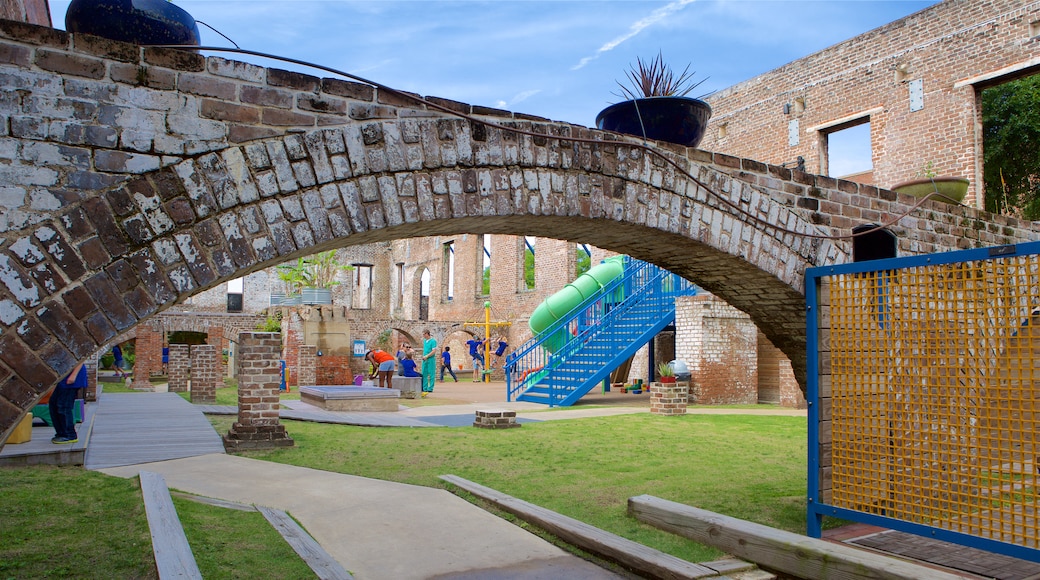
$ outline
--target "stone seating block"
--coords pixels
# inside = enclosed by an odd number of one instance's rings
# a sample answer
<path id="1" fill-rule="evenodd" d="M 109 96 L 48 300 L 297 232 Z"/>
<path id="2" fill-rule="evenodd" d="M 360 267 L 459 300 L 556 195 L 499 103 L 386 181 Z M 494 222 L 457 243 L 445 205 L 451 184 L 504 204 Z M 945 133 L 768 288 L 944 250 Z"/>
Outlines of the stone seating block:
<path id="1" fill-rule="evenodd" d="M 477 410 L 473 426 L 478 428 L 497 429 L 519 427 L 522 425 L 516 421 L 516 412 L 507 410 L 495 409 L 488 409 L 486 410 Z"/>
<path id="2" fill-rule="evenodd" d="M 397 412 L 399 405 L 400 391 L 396 389 L 383 389 L 376 387 L 350 386 L 304 386 L 299 388 L 301 401 L 308 403 L 328 411 L 366 411 Z"/>
<path id="3" fill-rule="evenodd" d="M 399 390 L 402 398 L 413 399 L 421 397 L 422 377 L 415 377 L 393 376 L 393 383 L 394 389 Z"/>

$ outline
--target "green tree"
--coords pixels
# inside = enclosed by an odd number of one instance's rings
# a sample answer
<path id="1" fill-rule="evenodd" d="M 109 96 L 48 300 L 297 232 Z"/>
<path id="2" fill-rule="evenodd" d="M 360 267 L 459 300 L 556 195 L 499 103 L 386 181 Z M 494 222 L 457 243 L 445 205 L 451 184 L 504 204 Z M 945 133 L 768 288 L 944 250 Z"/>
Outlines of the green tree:
<path id="1" fill-rule="evenodd" d="M 1040 220 L 1040 75 L 1034 75 L 986 89 L 982 92 L 985 208 L 994 213 L 1017 215 L 1029 220 Z"/>
<path id="2" fill-rule="evenodd" d="M 482 280 L 482 295 L 486 296 L 490 294 L 490 267 L 486 267 L 483 269 Z"/>
<path id="3" fill-rule="evenodd" d="M 530 290 L 535 288 L 535 257 L 533 252 L 527 247 L 524 254 L 524 279 L 526 288 Z"/>
<path id="4" fill-rule="evenodd" d="M 575 277 L 580 276 L 588 271 L 591 267 L 591 257 L 580 244 L 575 247 L 575 260 L 576 266 Z"/>

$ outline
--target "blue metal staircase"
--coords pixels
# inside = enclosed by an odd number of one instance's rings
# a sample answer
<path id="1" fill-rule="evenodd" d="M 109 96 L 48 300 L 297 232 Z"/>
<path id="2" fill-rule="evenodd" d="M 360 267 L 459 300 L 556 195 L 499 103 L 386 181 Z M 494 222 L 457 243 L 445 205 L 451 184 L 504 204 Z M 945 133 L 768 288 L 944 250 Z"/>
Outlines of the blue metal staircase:
<path id="1" fill-rule="evenodd" d="M 613 370 L 623 363 L 658 333 L 675 320 L 675 297 L 696 295 L 698 289 L 691 282 L 658 267 L 626 256 L 622 273 L 550 326 L 510 354 L 506 361 L 507 400 L 538 402 L 552 406 L 570 406 L 608 377 Z"/>

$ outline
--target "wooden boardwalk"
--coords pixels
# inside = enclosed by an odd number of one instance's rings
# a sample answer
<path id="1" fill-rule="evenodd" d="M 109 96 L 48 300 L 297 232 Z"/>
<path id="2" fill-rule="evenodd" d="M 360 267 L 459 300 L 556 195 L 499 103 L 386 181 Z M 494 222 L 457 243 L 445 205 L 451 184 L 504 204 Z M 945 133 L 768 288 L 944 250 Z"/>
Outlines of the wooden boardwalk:
<path id="1" fill-rule="evenodd" d="M 94 420 L 84 465 L 88 470 L 176 459 L 214 453 L 224 454 L 223 442 L 199 408 L 186 401 L 175 393 L 103 393 Z"/>

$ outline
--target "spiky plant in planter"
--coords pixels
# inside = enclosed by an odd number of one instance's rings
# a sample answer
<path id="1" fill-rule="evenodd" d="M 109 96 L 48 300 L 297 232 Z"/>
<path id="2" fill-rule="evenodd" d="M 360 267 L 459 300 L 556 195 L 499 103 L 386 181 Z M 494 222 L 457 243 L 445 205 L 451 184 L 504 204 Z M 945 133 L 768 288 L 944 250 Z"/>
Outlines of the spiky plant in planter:
<path id="1" fill-rule="evenodd" d="M 645 61 L 637 57 L 637 62 L 626 71 L 626 82 L 617 81 L 622 93 L 614 93 L 627 100 L 607 107 L 595 119 L 598 128 L 691 147 L 695 147 L 702 140 L 711 112 L 710 106 L 698 98 L 691 98 L 686 96 L 708 79 L 694 80 L 695 72 L 690 72 L 689 65 L 680 73 L 676 73 L 665 61 L 660 51 L 656 58 Z"/>

